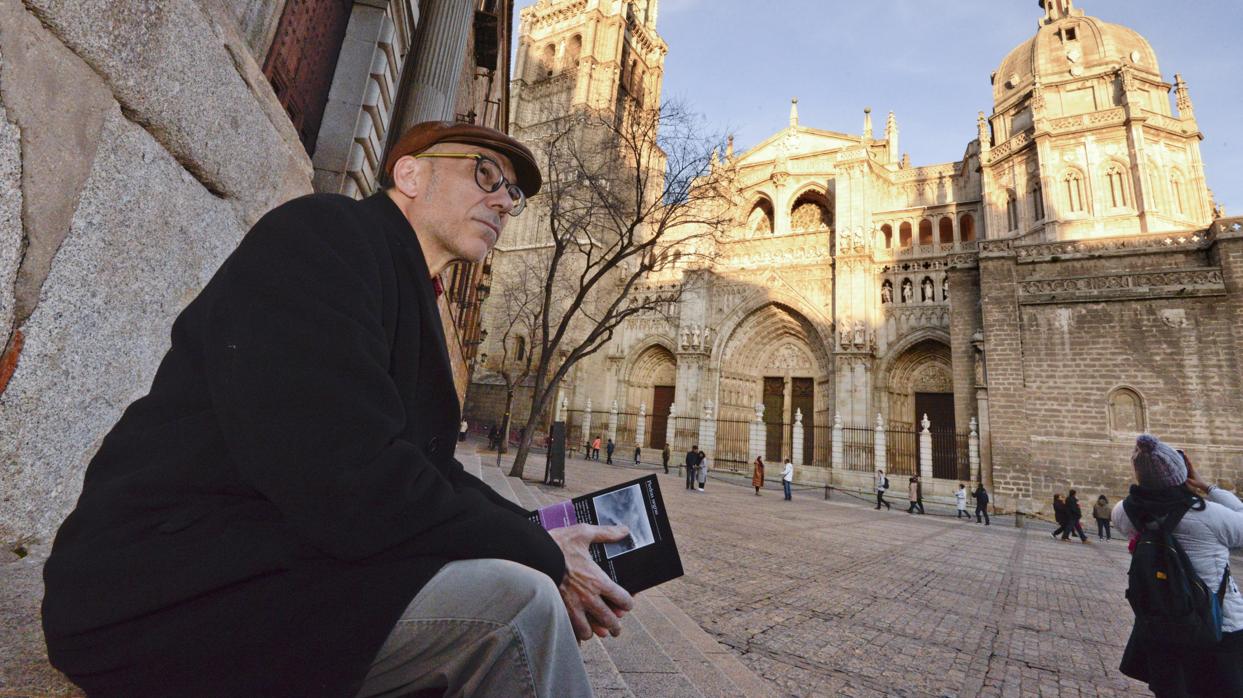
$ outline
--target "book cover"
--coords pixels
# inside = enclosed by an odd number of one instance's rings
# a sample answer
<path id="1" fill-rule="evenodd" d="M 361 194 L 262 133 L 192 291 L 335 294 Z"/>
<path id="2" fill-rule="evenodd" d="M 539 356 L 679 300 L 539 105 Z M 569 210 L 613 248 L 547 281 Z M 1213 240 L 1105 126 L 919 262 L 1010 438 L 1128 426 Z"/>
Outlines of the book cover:
<path id="1" fill-rule="evenodd" d="M 538 509 L 530 514 L 530 521 L 548 530 L 584 523 L 599 525 L 626 525 L 630 531 L 628 538 L 612 543 L 595 543 L 590 546 L 591 556 L 609 576 L 632 595 L 682 575 L 683 569 L 659 487 L 657 476 L 653 474 Z"/>

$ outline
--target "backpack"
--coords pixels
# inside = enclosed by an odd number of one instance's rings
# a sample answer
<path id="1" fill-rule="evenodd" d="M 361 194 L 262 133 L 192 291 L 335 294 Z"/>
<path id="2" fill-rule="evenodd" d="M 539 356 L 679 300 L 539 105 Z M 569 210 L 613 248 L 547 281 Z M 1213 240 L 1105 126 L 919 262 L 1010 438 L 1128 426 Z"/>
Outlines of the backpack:
<path id="1" fill-rule="evenodd" d="M 884 477 L 883 481 L 883 485 L 882 489 L 887 490 L 890 488 L 890 483 L 888 477 Z"/>
<path id="2" fill-rule="evenodd" d="M 1228 565 L 1216 594 L 1212 593 L 1195 571 L 1187 555 L 1172 533 L 1187 511 L 1183 509 L 1158 518 L 1145 515 L 1134 516 L 1128 507 L 1126 512 L 1139 533 L 1130 564 L 1126 597 L 1136 615 L 1136 630 L 1149 640 L 1161 644 L 1185 648 L 1205 648 L 1214 646 L 1221 641 L 1222 604 L 1230 574 Z"/>

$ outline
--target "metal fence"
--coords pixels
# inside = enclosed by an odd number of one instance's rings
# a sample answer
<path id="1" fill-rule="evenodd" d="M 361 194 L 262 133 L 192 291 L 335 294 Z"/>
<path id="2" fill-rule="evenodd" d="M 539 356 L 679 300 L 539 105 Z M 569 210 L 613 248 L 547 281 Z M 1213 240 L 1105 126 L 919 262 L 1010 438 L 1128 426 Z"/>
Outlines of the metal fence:
<path id="1" fill-rule="evenodd" d="M 919 435 L 911 426 L 894 422 L 885 430 L 886 438 L 886 463 L 887 471 L 892 474 L 913 476 L 919 474 Z"/>
<path id="2" fill-rule="evenodd" d="M 874 456 L 875 434 L 874 430 L 866 427 L 844 427 L 842 431 L 842 453 L 844 461 L 842 469 L 847 470 L 871 472 L 874 468 L 875 460 Z"/>

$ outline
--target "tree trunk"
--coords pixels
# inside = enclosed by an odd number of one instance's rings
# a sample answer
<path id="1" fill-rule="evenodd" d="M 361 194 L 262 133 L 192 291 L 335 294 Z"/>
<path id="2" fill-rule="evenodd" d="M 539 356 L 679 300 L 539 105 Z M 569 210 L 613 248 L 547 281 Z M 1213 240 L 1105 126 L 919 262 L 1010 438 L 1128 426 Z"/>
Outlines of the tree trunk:
<path id="1" fill-rule="evenodd" d="M 523 434 L 512 466 L 508 474 L 511 477 L 522 478 L 526 459 L 530 451 L 530 444 L 534 432 L 533 428 L 545 409 L 548 397 L 553 391 L 545 390 L 544 400 L 534 400 L 523 430 Z"/>

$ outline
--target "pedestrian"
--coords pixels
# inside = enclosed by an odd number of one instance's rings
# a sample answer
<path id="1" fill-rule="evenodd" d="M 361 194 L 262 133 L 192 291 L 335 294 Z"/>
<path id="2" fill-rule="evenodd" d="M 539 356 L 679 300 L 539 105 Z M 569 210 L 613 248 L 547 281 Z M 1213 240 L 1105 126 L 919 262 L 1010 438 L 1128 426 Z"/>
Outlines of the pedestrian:
<path id="1" fill-rule="evenodd" d="M 321 194 L 298 197 L 261 216 L 173 325 L 170 346 L 146 394 L 124 411 L 88 466 L 81 493 L 44 566 L 43 633 L 51 663 L 92 696 L 366 696 L 478 691 L 495 695 L 588 695 L 592 686 L 575 642 L 621 630 L 620 618 L 633 601 L 590 557 L 596 543 L 619 542 L 629 534 L 623 526 L 576 525 L 547 531 L 454 459 L 461 416 L 438 303 L 440 275 L 454 262 L 480 263 L 541 182 L 534 154 L 508 135 L 482 126 L 447 121 L 418 123 L 391 144 L 381 172 L 390 185 L 363 199 Z M 185 210 L 167 226 L 202 236 L 204 221 Z"/>
<path id="2" fill-rule="evenodd" d="M 634 451 L 634 462 L 636 465 L 640 463 L 641 453 L 641 448 L 639 444 L 636 443 Z"/>
<path id="3" fill-rule="evenodd" d="M 497 448 L 498 432 L 496 425 L 494 424 L 489 426 L 487 434 L 488 436 L 488 450 L 494 450 Z"/>
<path id="4" fill-rule="evenodd" d="M 760 496 L 760 491 L 764 483 L 764 463 L 761 456 L 757 456 L 753 464 L 753 471 L 751 483 L 755 490 L 756 496 Z"/>
<path id="5" fill-rule="evenodd" d="M 592 443 L 589 437 L 584 446 L 585 451 L 584 456 L 584 460 L 590 460 L 592 451 Z"/>
<path id="6" fill-rule="evenodd" d="M 790 459 L 786 458 L 783 466 L 782 479 L 784 495 L 784 499 L 788 501 L 792 500 L 792 483 L 794 470 Z"/>
<path id="7" fill-rule="evenodd" d="M 1066 505 L 1068 528 L 1062 534 L 1063 540 L 1066 540 L 1071 533 L 1078 535 L 1083 543 L 1089 543 L 1088 539 L 1081 525 L 1082 513 L 1076 497 L 1076 490 L 1070 489 L 1066 501 Z"/>
<path id="8" fill-rule="evenodd" d="M 685 465 L 686 471 L 685 475 L 686 481 L 686 489 L 693 490 L 696 476 L 695 470 L 697 466 L 699 457 L 697 444 L 692 446 L 685 456 Z"/>
<path id="9" fill-rule="evenodd" d="M 468 431 L 468 424 L 467 420 L 463 419 L 460 423 L 459 428 L 459 442 L 464 442 L 466 438 Z"/>
<path id="10" fill-rule="evenodd" d="M 665 474 L 669 474 L 669 462 L 671 454 L 671 450 L 669 444 L 667 443 L 663 446 L 662 453 L 662 464 Z"/>
<path id="11" fill-rule="evenodd" d="M 875 486 L 877 498 L 876 510 L 880 510 L 882 504 L 887 510 L 891 510 L 891 504 L 884 499 L 884 494 L 889 487 L 889 481 L 883 470 L 878 469 L 876 473 L 875 482 Z"/>
<path id="12" fill-rule="evenodd" d="M 982 482 L 979 482 L 974 493 L 974 497 L 976 502 L 975 513 L 977 523 L 981 523 L 981 516 L 982 514 L 984 526 L 990 525 L 988 506 L 990 499 L 989 495 Z"/>
<path id="13" fill-rule="evenodd" d="M 1068 518 L 1066 505 L 1061 493 L 1054 493 L 1053 508 L 1055 520 L 1058 525 L 1051 535 L 1055 540 L 1069 530 L 1068 525 Z M 1067 540 L 1063 535 L 1062 540 Z"/>
<path id="14" fill-rule="evenodd" d="M 1147 683 L 1156 696 L 1243 696 L 1243 597 L 1228 570 L 1231 550 L 1243 549 L 1243 504 L 1234 494 L 1201 480 L 1186 455 L 1149 434 L 1140 435 L 1131 461 L 1137 483 L 1126 498 L 1111 509 L 1111 525 L 1123 535 L 1131 535 L 1147 524 L 1157 524 L 1172 532 L 1173 541 L 1181 547 L 1194 573 L 1212 593 L 1225 594 L 1221 605 L 1221 640 L 1214 645 L 1198 649 L 1186 649 L 1162 642 L 1163 637 L 1145 632 L 1138 619 L 1143 606 L 1136 608 L 1137 621 L 1123 654 L 1120 669 L 1123 674 Z"/>
<path id="15" fill-rule="evenodd" d="M 971 517 L 967 510 L 967 493 L 965 483 L 960 483 L 959 489 L 955 491 L 956 505 L 956 519 L 965 518 L 969 521 Z"/>
<path id="16" fill-rule="evenodd" d="M 699 451 L 699 463 L 697 467 L 698 489 L 699 493 L 705 491 L 705 487 L 708 471 L 710 467 L 710 462 L 704 451 Z"/>
<path id="17" fill-rule="evenodd" d="M 918 476 L 912 476 L 908 482 L 908 496 L 909 502 L 908 513 L 913 513 L 918 509 L 919 514 L 923 515 L 925 512 L 922 503 L 922 487 Z"/>
<path id="18" fill-rule="evenodd" d="M 1103 494 L 1099 496 L 1097 501 L 1093 508 L 1093 515 L 1097 524 L 1098 540 L 1111 540 L 1111 524 L 1110 519 L 1111 511 L 1106 497 Z"/>
<path id="19" fill-rule="evenodd" d="M 606 446 L 606 464 L 613 464 L 612 457 L 615 449 L 615 445 L 612 439 L 608 438 Z"/>
<path id="20" fill-rule="evenodd" d="M 592 443 L 592 459 L 598 462 L 602 442 L 601 437 L 597 436 Z"/>

